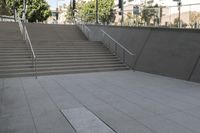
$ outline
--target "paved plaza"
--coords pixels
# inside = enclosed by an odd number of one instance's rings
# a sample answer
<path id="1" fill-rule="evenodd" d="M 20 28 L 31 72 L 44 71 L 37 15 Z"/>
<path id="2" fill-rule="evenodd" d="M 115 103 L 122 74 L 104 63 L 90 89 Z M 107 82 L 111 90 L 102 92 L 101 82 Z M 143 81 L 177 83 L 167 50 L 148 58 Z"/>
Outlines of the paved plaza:
<path id="1" fill-rule="evenodd" d="M 85 108 L 96 116 L 114 131 L 118 133 L 200 133 L 200 84 L 146 73 L 128 70 L 129 71 L 104 72 L 77 74 L 60 75 L 52 76 L 42 76 L 37 79 L 32 77 L 0 79 L 0 133 L 76 133 L 73 127 L 62 113 L 61 110 L 80 108 Z"/>

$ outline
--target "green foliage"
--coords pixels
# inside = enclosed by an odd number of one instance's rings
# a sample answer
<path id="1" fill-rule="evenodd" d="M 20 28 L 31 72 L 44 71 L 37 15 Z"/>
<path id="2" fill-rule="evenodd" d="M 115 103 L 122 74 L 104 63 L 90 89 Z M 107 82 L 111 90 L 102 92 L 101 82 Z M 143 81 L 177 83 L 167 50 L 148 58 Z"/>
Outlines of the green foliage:
<path id="1" fill-rule="evenodd" d="M 143 7 L 145 8 L 142 10 L 142 16 L 141 16 L 143 20 L 147 23 L 148 26 L 153 18 L 154 24 L 155 22 L 159 23 L 160 19 L 159 21 L 158 14 L 158 10 L 156 10 L 156 7 L 158 9 L 158 5 L 156 5 L 154 6 Z"/>
<path id="2" fill-rule="evenodd" d="M 174 21 L 173 27 L 174 25 L 174 27 L 178 27 L 179 25 L 179 18 L 175 18 Z M 182 26 L 182 27 L 186 27 L 188 25 L 182 20 L 180 20 L 180 22 Z"/>
<path id="3" fill-rule="evenodd" d="M 30 23 L 31 22 L 36 22 L 36 20 L 40 22 L 42 22 L 48 19 L 48 18 L 51 14 L 51 12 L 49 8 L 49 5 L 43 0 L 33 0 L 31 1 L 32 0 L 28 1 L 28 5 L 27 12 L 26 16 Z"/>
<path id="4" fill-rule="evenodd" d="M 7 4 L 6 0 L 0 0 L 0 15 L 10 15 L 8 7 L 6 6 Z"/>
<path id="5" fill-rule="evenodd" d="M 65 17 L 66 17 L 66 22 L 69 23 L 73 23 L 74 22 L 73 11 L 70 5 L 68 5 L 67 8 L 67 13 Z"/>
<path id="6" fill-rule="evenodd" d="M 90 0 L 92 1 L 85 2 L 81 2 L 81 1 L 77 3 L 77 10 L 76 17 L 80 18 L 81 19 L 86 22 L 91 22 L 91 23 L 95 22 L 96 14 L 96 0 Z M 112 8 L 113 9 L 114 4 L 114 0 L 99 0 L 99 21 L 102 23 L 109 23 L 113 18 L 114 17 L 112 13 L 111 12 Z M 71 14 L 69 11 L 68 14 Z"/>
<path id="7" fill-rule="evenodd" d="M 38 21 L 41 22 L 47 20 L 47 18 L 51 15 L 51 11 L 50 11 L 48 3 L 44 0 L 27 0 L 27 7 L 26 18 L 27 18 L 29 22 L 34 22 Z M 13 15 L 14 13 L 14 9 L 13 11 L 14 7 L 15 7 L 20 15 L 21 16 L 22 16 L 23 6 L 23 0 L 18 0 L 16 3 L 15 0 L 2 0 L 6 2 L 6 7 L 8 14 Z"/>
<path id="8" fill-rule="evenodd" d="M 79 6 L 78 12 L 80 15 L 82 20 L 84 20 L 86 22 L 95 22 L 95 11 L 96 13 L 95 4 L 95 0 L 90 0 L 92 1 L 89 1 L 86 3 L 79 4 L 83 6 Z"/>

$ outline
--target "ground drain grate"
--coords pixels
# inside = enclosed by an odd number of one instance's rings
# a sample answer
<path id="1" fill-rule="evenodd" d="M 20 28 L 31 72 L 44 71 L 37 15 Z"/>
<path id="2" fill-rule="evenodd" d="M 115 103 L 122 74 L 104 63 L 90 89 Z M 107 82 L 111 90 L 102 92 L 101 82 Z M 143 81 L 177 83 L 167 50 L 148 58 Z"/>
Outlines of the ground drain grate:
<path id="1" fill-rule="evenodd" d="M 91 112 L 85 108 L 81 107 L 82 108 L 74 108 L 70 109 L 62 110 L 61 111 L 65 117 L 70 123 L 76 131 L 78 133 L 116 133 L 96 116 Z"/>

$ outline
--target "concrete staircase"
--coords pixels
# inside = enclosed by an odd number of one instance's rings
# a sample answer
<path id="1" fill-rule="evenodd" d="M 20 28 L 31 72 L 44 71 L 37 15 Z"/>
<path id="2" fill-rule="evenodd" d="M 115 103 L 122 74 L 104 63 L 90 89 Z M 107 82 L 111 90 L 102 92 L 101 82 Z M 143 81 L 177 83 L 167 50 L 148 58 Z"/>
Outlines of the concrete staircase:
<path id="1" fill-rule="evenodd" d="M 103 71 L 126 70 L 129 68 L 119 60 L 115 55 L 111 54 L 109 50 L 105 46 L 99 42 L 92 42 L 87 40 L 86 38 L 76 26 L 70 25 L 55 25 L 33 24 L 27 24 L 27 28 L 30 36 L 37 59 L 37 74 L 40 75 L 63 74 L 68 73 L 75 73 L 90 72 Z M 31 60 L 30 55 L 23 40 L 19 40 L 5 41 L 0 43 L 0 63 L 1 61 L 0 70 L 0 77 L 23 76 L 33 76 L 34 73 Z"/>
<path id="2" fill-rule="evenodd" d="M 22 71 L 17 71 L 19 70 L 23 70 L 27 69 L 30 71 L 32 71 L 32 66 L 29 54 L 27 50 L 27 46 L 26 46 L 25 42 L 22 37 L 17 23 L 10 23 L 0 22 L 0 78 L 3 77 L 23 76 L 24 76 L 28 75 Z M 31 75 L 31 74 L 32 73 L 28 74 Z"/>

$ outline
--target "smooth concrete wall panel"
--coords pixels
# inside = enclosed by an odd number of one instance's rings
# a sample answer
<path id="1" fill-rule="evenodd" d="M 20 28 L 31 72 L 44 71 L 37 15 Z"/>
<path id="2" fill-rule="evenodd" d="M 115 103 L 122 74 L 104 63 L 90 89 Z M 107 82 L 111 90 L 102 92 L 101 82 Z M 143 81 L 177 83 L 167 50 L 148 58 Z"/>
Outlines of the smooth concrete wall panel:
<path id="1" fill-rule="evenodd" d="M 133 31 L 133 28 L 126 27 L 122 28 L 123 27 L 105 26 L 100 26 L 88 25 L 91 31 L 90 38 L 90 40 L 95 41 L 101 41 L 102 34 L 100 31 L 100 29 L 102 29 L 118 42 L 120 43 L 131 52 L 136 55 L 132 56 L 130 56 L 130 55 L 126 53 L 126 61 L 129 66 L 134 67 L 134 65 L 137 60 L 138 59 L 143 48 L 146 44 L 146 42 L 151 32 L 151 29 L 145 29 L 135 28 Z M 122 51 L 119 47 L 118 49 L 118 55 L 121 59 L 122 57 Z M 114 49 L 114 45 L 111 45 L 112 47 Z"/>
<path id="2" fill-rule="evenodd" d="M 194 68 L 194 72 L 193 70 L 190 81 L 199 82 L 200 84 L 200 58 L 198 58 L 197 62 Z"/>
<path id="3" fill-rule="evenodd" d="M 136 65 L 136 69 L 141 71 L 158 74 L 164 75 L 176 78 L 184 79 L 188 79 L 188 75 L 189 76 L 192 69 L 198 56 L 200 50 L 200 46 L 198 44 L 199 41 L 197 40 L 198 34 L 194 33 L 187 33 L 178 31 L 168 30 L 160 30 L 156 29 L 151 32 L 151 35 L 148 41 L 146 46 L 145 46 L 140 58 L 139 58 L 137 63 Z"/>
<path id="4" fill-rule="evenodd" d="M 107 26 L 103 26 L 87 25 L 91 30 L 90 38 L 94 41 L 101 41 L 100 34 L 100 29 L 102 29 L 119 42 L 130 51 L 135 53 L 137 55 L 133 58 L 128 57 L 130 56 L 126 56 L 127 64 L 132 65 L 136 70 L 156 74 L 163 75 L 176 78 L 188 80 L 193 69 L 197 59 L 200 53 L 200 31 L 192 29 L 177 29 L 157 28 L 153 28 L 145 27 L 147 28 L 131 27 L 125 27 Z M 193 74 L 191 80 L 200 82 L 199 73 L 199 63 Z M 120 53 L 118 56 L 121 57 Z"/>

